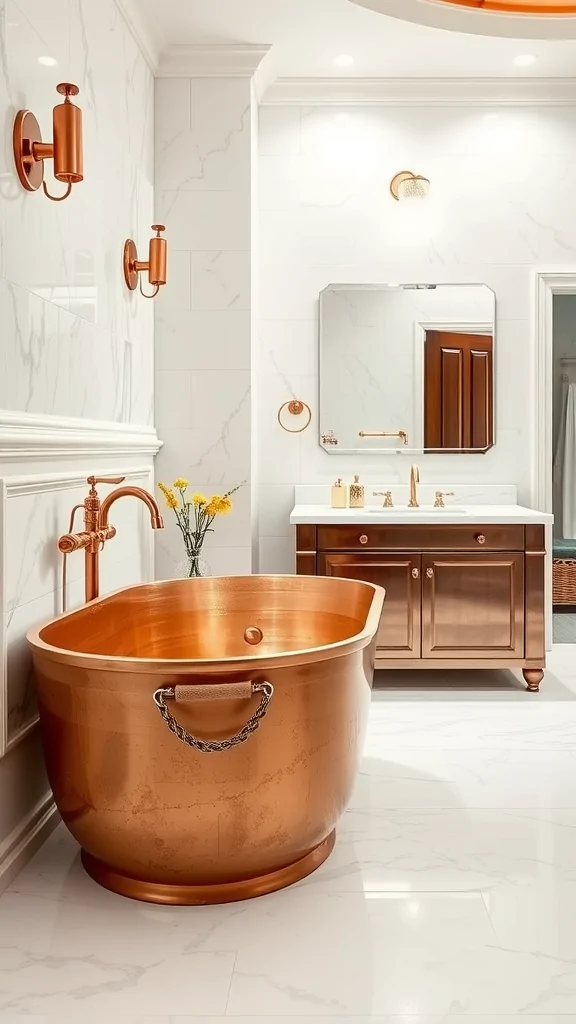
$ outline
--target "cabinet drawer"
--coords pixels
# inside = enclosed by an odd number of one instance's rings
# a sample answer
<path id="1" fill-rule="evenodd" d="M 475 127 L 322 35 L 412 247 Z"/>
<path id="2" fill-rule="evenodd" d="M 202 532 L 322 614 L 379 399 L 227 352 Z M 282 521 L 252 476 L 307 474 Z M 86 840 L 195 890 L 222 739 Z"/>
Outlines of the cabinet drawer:
<path id="1" fill-rule="evenodd" d="M 523 525 L 420 525 L 375 525 L 368 523 L 362 525 L 318 526 L 318 551 L 392 550 L 413 551 L 484 551 L 525 551 L 525 529 Z"/>

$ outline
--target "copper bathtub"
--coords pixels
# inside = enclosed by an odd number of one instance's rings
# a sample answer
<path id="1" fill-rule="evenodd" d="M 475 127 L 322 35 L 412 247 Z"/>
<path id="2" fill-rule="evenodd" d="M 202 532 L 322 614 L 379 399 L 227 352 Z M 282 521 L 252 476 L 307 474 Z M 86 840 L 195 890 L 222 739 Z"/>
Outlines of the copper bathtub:
<path id="1" fill-rule="evenodd" d="M 371 584 L 331 578 L 284 576 L 253 576 L 167 581 L 125 589 L 98 600 L 29 633 L 37 682 L 41 728 L 49 778 L 61 817 L 82 848 L 84 868 L 98 883 L 122 895 L 158 903 L 195 904 L 226 902 L 265 894 L 297 881 L 316 869 L 333 850 L 336 823 L 347 805 L 356 776 L 372 685 L 376 636 L 385 592 Z"/>

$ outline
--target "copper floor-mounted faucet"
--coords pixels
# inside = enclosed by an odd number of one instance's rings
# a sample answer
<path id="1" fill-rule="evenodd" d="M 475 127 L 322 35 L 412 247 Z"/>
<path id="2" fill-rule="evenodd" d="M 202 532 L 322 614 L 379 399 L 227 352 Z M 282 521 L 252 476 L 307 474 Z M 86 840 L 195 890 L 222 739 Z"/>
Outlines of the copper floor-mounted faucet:
<path id="1" fill-rule="evenodd" d="M 85 598 L 88 603 L 99 596 L 99 555 L 106 541 L 113 539 L 116 534 L 116 528 L 109 525 L 109 509 L 115 501 L 126 496 L 133 496 L 144 502 L 149 509 L 152 529 L 163 529 L 164 523 L 157 502 L 151 494 L 142 488 L 132 486 L 118 487 L 107 495 L 101 503 L 95 486 L 100 483 L 117 484 L 123 483 L 124 477 L 102 478 L 91 476 L 86 479 L 91 488 L 83 503 L 74 506 L 70 519 L 69 532 L 59 538 L 58 547 L 64 557 L 63 570 L 63 607 L 65 611 L 66 595 L 66 561 L 68 554 L 81 549 L 85 550 Z M 82 508 L 84 509 L 84 532 L 73 533 L 75 513 Z"/>

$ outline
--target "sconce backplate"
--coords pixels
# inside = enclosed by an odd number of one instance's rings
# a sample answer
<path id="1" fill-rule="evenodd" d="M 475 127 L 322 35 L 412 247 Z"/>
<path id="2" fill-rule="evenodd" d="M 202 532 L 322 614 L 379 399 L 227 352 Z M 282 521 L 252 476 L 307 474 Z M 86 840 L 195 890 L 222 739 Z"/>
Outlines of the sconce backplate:
<path id="1" fill-rule="evenodd" d="M 395 175 L 390 184 L 390 191 L 395 200 L 399 200 L 399 187 L 403 181 L 414 178 L 414 174 L 409 171 L 402 171 Z"/>
<path id="2" fill-rule="evenodd" d="M 128 288 L 133 291 L 138 287 L 138 272 L 135 267 L 137 259 L 137 250 L 135 242 L 131 239 L 127 239 L 124 246 L 123 261 L 123 268 L 125 281 Z"/>
<path id="3" fill-rule="evenodd" d="M 31 111 L 25 109 L 18 112 L 15 119 L 13 133 L 13 145 L 15 165 L 21 185 L 28 191 L 36 191 L 42 183 L 44 175 L 44 161 L 34 159 L 32 150 L 34 143 L 41 143 L 42 139 L 40 127 L 36 118 Z"/>

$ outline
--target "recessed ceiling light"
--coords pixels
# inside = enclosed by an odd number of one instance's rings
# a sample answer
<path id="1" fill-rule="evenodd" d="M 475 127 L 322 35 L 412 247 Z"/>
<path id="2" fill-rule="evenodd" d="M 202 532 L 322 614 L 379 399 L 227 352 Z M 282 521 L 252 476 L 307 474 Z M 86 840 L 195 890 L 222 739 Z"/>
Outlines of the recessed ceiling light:
<path id="1" fill-rule="evenodd" d="M 40 56 L 38 59 L 38 63 L 44 66 L 53 66 L 57 65 L 57 61 L 54 57 L 50 56 Z"/>
<path id="2" fill-rule="evenodd" d="M 335 57 L 333 60 L 334 65 L 341 67 L 346 67 L 351 66 L 354 62 L 353 56 L 345 54 L 343 54 Z"/>
<path id="3" fill-rule="evenodd" d="M 515 57 L 513 61 L 514 65 L 520 67 L 524 67 L 532 65 L 536 62 L 537 58 L 534 54 L 522 54 Z"/>

